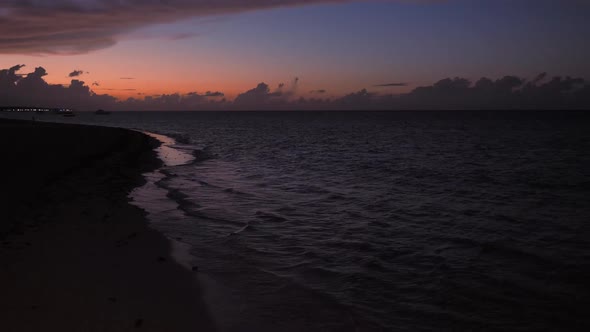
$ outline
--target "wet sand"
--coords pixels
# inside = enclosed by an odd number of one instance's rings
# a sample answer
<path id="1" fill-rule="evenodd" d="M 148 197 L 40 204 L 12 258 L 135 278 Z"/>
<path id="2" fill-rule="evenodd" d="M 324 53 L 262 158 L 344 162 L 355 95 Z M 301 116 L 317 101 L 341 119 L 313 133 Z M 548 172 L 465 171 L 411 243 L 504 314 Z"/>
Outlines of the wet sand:
<path id="1" fill-rule="evenodd" d="M 143 134 L 124 129 L 0 120 L 0 173 L 2 177 L 0 232 L 0 330 L 5 331 L 212 331 L 214 327 L 201 298 L 202 294 L 194 275 L 176 263 L 170 256 L 170 245 L 163 235 L 149 228 L 142 210 L 129 204 L 128 193 L 143 182 L 141 174 L 159 167 L 159 162 L 152 150 L 158 142 Z"/>

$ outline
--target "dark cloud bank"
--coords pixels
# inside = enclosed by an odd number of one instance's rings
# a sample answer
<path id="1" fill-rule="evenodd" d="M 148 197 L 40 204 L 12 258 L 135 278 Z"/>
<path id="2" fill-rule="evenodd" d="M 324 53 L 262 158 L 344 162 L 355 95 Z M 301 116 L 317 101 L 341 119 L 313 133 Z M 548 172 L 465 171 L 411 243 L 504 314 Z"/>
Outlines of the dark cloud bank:
<path id="1" fill-rule="evenodd" d="M 295 6 L 320 3 L 344 3 L 348 0 L 212 0 L 44 0 L 0 0 L 0 53 L 33 54 L 80 54 L 112 46 L 125 34 L 143 27 L 156 24 L 169 23 L 184 19 L 289 6 Z"/>
<path id="2" fill-rule="evenodd" d="M 508 76 L 495 80 L 483 78 L 475 82 L 462 78 L 450 78 L 444 79 L 430 86 L 419 87 L 406 94 L 398 95 L 369 92 L 365 89 L 336 98 L 320 98 L 317 93 L 312 93 L 310 97 L 297 97 L 298 78 L 294 80 L 289 88 L 282 83 L 274 90 L 264 83 L 237 96 L 233 101 L 226 99 L 223 93 L 216 91 L 198 92 L 131 98 L 121 101 L 110 95 L 97 93 L 81 80 L 73 79 L 69 86 L 48 84 L 44 79 L 47 74 L 45 68 L 39 67 L 27 74 L 18 73 L 25 65 L 17 65 L 8 69 L 0 70 L 0 106 L 59 107 L 66 107 L 84 111 L 91 111 L 99 108 L 113 110 L 385 110 L 442 109 L 590 109 L 590 82 L 582 78 L 560 77 L 550 77 L 546 74 L 542 74 L 530 80 L 513 76 Z"/>

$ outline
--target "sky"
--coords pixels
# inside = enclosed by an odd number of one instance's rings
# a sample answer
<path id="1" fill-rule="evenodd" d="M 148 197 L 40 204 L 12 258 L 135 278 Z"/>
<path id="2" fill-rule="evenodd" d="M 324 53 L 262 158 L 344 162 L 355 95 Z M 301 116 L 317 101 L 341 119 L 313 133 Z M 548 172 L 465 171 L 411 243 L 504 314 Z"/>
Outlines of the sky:
<path id="1" fill-rule="evenodd" d="M 202 0 L 172 0 L 164 2 L 153 0 L 73 0 L 39 1 L 8 0 L 0 3 L 0 69 L 26 64 L 17 73 L 24 74 L 34 72 L 36 67 L 42 67 L 48 73 L 43 78 L 47 83 L 70 86 L 72 79 L 83 81 L 92 93 L 109 95 L 121 100 L 166 94 L 210 93 L 231 100 L 265 82 L 270 93 L 280 93 L 291 98 L 337 98 L 366 89 L 370 94 L 385 95 L 405 94 L 448 77 L 463 77 L 474 81 L 484 76 L 496 79 L 509 74 L 531 79 L 543 72 L 561 76 L 590 77 L 590 0 L 403 0 L 395 1 L 283 0 L 222 1 Z"/>

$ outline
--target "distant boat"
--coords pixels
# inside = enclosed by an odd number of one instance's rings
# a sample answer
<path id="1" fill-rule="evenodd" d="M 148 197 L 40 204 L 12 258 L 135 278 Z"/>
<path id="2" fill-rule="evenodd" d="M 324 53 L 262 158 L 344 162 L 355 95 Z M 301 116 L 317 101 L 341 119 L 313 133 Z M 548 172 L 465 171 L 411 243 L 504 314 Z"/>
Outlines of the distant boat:
<path id="1" fill-rule="evenodd" d="M 50 110 L 54 113 L 53 114 L 62 116 L 67 117 L 72 117 L 76 116 L 73 111 L 73 110 L 66 108 L 56 108 Z"/>
<path id="2" fill-rule="evenodd" d="M 102 109 L 100 109 L 96 111 L 95 114 L 98 115 L 108 115 L 112 113 L 106 111 Z"/>
<path id="3" fill-rule="evenodd" d="M 68 109 L 62 109 L 58 111 L 58 114 L 63 115 L 65 117 L 75 117 L 76 115 L 72 110 Z"/>

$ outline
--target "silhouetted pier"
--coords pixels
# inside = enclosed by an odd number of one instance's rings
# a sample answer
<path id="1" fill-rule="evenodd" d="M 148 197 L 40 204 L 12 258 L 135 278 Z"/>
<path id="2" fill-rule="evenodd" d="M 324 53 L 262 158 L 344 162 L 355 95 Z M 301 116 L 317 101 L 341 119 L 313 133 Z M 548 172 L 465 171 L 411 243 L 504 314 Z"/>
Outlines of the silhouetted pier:
<path id="1" fill-rule="evenodd" d="M 16 107 L 0 107 L 0 111 L 7 112 L 40 112 L 61 113 L 71 113 L 72 111 L 71 109 L 65 108 L 56 108 L 34 107 L 26 107 L 18 106 Z"/>

